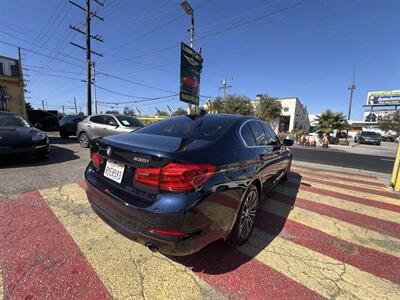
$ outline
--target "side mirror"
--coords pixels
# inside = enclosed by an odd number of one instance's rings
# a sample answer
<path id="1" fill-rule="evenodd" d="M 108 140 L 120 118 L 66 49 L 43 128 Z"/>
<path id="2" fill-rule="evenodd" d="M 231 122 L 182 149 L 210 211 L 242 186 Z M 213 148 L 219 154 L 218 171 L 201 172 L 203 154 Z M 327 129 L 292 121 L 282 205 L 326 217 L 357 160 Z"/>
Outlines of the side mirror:
<path id="1" fill-rule="evenodd" d="M 287 146 L 292 146 L 294 143 L 294 141 L 290 139 L 284 139 L 283 142 L 284 145 Z"/>
<path id="2" fill-rule="evenodd" d="M 34 125 L 33 126 L 38 129 L 42 129 L 42 125 L 39 123 L 34 123 Z"/>

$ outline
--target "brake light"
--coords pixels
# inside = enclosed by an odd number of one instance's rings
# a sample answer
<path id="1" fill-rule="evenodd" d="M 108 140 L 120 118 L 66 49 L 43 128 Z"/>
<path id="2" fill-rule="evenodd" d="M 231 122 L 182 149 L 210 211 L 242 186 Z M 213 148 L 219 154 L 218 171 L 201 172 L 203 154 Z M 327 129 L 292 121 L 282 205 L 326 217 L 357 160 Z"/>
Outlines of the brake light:
<path id="1" fill-rule="evenodd" d="M 96 169 L 99 169 L 102 162 L 102 159 L 98 153 L 94 152 L 91 151 L 90 156 L 91 154 L 91 160 L 93 164 Z"/>
<path id="2" fill-rule="evenodd" d="M 193 164 L 188 164 L 170 163 L 162 168 L 138 168 L 135 173 L 134 180 L 136 182 L 155 187 L 159 187 L 160 189 L 172 191 L 185 191 L 190 190 L 205 183 L 210 178 L 215 174 L 215 166 L 211 165 Z"/>

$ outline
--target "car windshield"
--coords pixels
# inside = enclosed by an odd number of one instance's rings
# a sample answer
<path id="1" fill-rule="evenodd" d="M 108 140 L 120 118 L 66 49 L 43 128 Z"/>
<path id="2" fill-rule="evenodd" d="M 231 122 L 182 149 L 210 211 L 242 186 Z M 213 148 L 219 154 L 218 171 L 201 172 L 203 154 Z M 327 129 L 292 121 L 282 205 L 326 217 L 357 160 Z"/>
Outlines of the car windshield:
<path id="1" fill-rule="evenodd" d="M 379 134 L 375 132 L 363 132 L 362 135 L 365 136 L 373 136 L 371 137 L 379 136 Z"/>
<path id="2" fill-rule="evenodd" d="M 115 116 L 118 120 L 123 126 L 132 127 L 143 127 L 144 125 L 138 120 L 132 117 L 126 116 Z"/>
<path id="3" fill-rule="evenodd" d="M 235 119 L 231 118 L 205 117 L 193 119 L 188 116 L 180 116 L 157 122 L 147 126 L 137 131 L 137 132 L 142 133 L 160 135 L 177 137 L 187 139 L 193 139 L 214 140 L 216 139 L 231 126 Z"/>
<path id="4" fill-rule="evenodd" d="M 31 127 L 31 125 L 24 119 L 18 115 L 10 114 L 0 114 L 0 127 Z"/>

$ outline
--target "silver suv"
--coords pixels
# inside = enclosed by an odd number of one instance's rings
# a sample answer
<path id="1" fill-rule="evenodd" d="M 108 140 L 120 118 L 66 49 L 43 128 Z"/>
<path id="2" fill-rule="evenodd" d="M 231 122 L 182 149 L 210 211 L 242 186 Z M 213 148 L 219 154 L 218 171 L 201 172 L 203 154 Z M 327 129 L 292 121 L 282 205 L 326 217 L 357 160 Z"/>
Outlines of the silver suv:
<path id="1" fill-rule="evenodd" d="M 78 137 L 81 147 L 86 148 L 89 146 L 89 143 L 93 138 L 105 136 L 131 132 L 135 130 L 144 126 L 140 121 L 133 117 L 122 115 L 100 114 L 102 115 L 98 115 L 90 116 L 78 123 L 76 136 Z"/>

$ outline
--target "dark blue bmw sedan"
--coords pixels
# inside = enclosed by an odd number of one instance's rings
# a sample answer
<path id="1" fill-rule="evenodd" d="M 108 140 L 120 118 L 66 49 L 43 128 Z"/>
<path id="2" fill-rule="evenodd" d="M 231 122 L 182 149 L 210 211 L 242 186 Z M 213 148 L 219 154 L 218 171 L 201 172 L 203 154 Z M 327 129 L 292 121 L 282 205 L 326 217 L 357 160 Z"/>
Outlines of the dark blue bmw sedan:
<path id="1" fill-rule="evenodd" d="M 116 230 L 129 238 L 141 243 L 151 250 L 171 255 L 187 255 L 195 252 L 214 241 L 223 239 L 239 245 L 246 242 L 253 227 L 261 196 L 281 180 L 286 178 L 290 169 L 292 156 L 287 147 L 294 143 L 290 140 L 280 140 L 267 124 L 255 118 L 243 116 L 200 113 L 176 117 L 157 122 L 140 129 L 133 133 L 124 134 L 95 139 L 91 146 L 91 161 L 86 170 L 85 176 L 87 184 L 86 192 L 93 209 L 102 219 Z"/>

